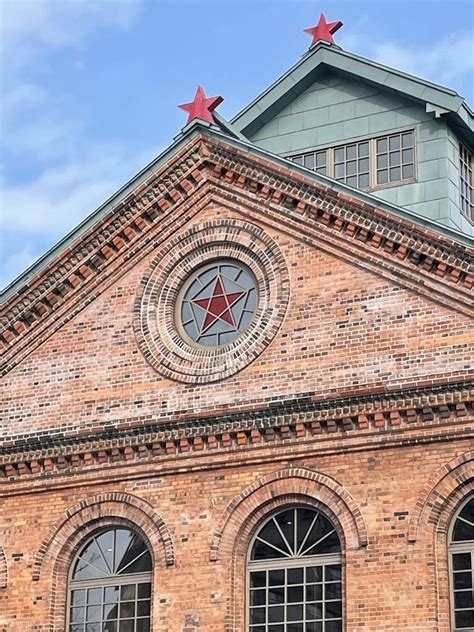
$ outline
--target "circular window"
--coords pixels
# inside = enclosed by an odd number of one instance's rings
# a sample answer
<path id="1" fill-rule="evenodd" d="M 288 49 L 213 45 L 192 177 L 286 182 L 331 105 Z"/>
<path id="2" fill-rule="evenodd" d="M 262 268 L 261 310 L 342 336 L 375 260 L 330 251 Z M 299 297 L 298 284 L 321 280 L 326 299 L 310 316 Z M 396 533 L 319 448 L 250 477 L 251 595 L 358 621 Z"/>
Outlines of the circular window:
<path id="1" fill-rule="evenodd" d="M 220 260 L 198 268 L 185 282 L 178 298 L 176 308 L 176 323 L 184 337 L 193 343 L 207 347 L 217 347 L 231 342 L 247 329 L 254 317 L 258 301 L 258 291 L 256 279 L 250 269 L 239 261 L 231 260 Z"/>
<path id="2" fill-rule="evenodd" d="M 151 266 L 142 279 L 135 305 L 134 330 L 137 342 L 146 360 L 165 377 L 188 383 L 204 383 L 221 380 L 236 373 L 256 359 L 269 345 L 281 326 L 289 300 L 289 276 L 284 258 L 276 243 L 260 227 L 235 219 L 215 219 L 193 227 L 178 234 L 159 248 Z"/>

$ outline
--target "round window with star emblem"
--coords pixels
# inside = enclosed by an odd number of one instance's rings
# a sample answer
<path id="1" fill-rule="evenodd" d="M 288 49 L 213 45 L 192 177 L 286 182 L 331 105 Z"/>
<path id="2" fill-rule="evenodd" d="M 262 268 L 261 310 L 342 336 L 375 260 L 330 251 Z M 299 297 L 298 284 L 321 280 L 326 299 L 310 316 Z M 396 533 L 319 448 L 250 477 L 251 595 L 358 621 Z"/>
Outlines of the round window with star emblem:
<path id="1" fill-rule="evenodd" d="M 286 312 L 290 296 L 289 275 L 285 260 L 276 242 L 260 227 L 242 219 L 217 217 L 178 231 L 173 238 L 164 242 L 157 250 L 149 268 L 142 277 L 134 308 L 133 328 L 138 345 L 148 363 L 164 377 L 186 383 L 200 384 L 222 380 L 239 372 L 265 351 L 278 332 Z"/>
<path id="2" fill-rule="evenodd" d="M 236 260 L 219 260 L 198 268 L 185 282 L 178 297 L 176 309 L 176 322 L 181 334 L 191 343 L 208 347 L 216 347 L 230 343 L 247 330 L 254 317 L 258 302 L 258 288 L 254 274 L 247 266 Z"/>

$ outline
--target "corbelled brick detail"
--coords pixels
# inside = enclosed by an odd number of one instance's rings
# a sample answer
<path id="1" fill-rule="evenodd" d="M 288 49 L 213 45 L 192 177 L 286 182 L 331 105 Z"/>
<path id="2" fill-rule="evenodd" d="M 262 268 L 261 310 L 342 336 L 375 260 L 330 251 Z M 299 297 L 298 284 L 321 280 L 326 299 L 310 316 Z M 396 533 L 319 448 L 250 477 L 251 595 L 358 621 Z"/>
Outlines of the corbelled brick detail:
<path id="1" fill-rule="evenodd" d="M 100 293 L 100 286 L 126 270 L 142 251 L 137 245 L 147 233 L 149 244 L 152 233 L 157 232 L 165 239 L 177 229 L 191 199 L 196 206 L 204 192 L 226 191 L 234 201 L 238 192 L 258 202 L 259 209 L 265 208 L 270 220 L 276 213 L 280 224 L 305 224 L 305 230 L 318 235 L 318 241 L 339 251 L 354 251 L 358 260 L 365 251 L 370 253 L 367 263 L 390 274 L 395 274 L 408 285 L 444 298 L 444 302 L 473 315 L 472 290 L 474 279 L 472 250 L 428 230 L 324 186 L 289 169 L 284 171 L 273 163 L 255 156 L 251 159 L 240 151 L 211 137 L 201 136 L 193 140 L 167 164 L 103 218 L 100 223 L 82 235 L 77 246 L 69 248 L 28 283 L 28 290 L 11 297 L 2 308 L 0 336 L 5 348 L 5 373 L 24 355 L 19 352 L 34 331 L 35 345 L 47 338 L 40 335 L 46 325 L 57 329 L 66 312 L 73 313 L 72 297 L 79 310 Z M 184 189 L 179 183 L 184 179 L 189 184 Z M 161 200 L 166 200 L 166 213 L 162 207 Z M 170 217 L 174 221 L 170 233 Z M 127 248 L 117 248 L 122 242 Z M 449 289 L 456 286 L 456 293 Z"/>

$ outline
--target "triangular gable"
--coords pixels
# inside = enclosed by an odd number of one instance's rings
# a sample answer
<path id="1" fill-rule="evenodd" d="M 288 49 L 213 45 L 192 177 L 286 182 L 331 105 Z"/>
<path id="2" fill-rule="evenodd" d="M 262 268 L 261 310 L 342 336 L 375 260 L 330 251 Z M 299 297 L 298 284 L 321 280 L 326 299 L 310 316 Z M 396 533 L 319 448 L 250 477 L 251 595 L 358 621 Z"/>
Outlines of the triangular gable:
<path id="1" fill-rule="evenodd" d="M 344 51 L 336 46 L 320 42 L 313 47 L 291 68 L 232 119 L 232 126 L 247 137 L 253 136 L 257 131 L 310 86 L 322 70 L 330 68 L 367 82 L 420 104 L 437 116 L 446 115 L 461 132 L 472 134 L 474 127 L 474 115 L 461 96 L 454 91 Z"/>
<path id="2" fill-rule="evenodd" d="M 443 236 L 429 220 L 418 218 L 416 224 L 408 211 L 392 208 L 376 199 L 244 143 L 200 123 L 194 126 L 190 135 L 181 141 L 174 153 L 130 193 L 97 220 L 95 225 L 81 233 L 8 297 L 3 310 L 2 331 L 6 372 L 124 273 L 160 240 L 174 234 L 202 204 L 212 201 L 262 214 L 265 222 L 298 238 L 311 242 L 326 251 L 372 271 L 456 310 L 471 314 L 473 309 L 470 293 L 474 280 L 472 272 L 472 249 L 468 248 L 469 238 L 446 228 Z"/>

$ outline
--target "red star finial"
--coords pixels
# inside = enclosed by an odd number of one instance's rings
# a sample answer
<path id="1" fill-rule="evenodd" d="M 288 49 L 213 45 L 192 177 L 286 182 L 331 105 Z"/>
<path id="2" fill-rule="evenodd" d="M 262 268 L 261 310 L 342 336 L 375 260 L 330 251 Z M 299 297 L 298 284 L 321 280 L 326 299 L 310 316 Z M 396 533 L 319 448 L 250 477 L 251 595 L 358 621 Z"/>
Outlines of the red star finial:
<path id="1" fill-rule="evenodd" d="M 310 47 L 314 45 L 318 41 L 324 41 L 333 44 L 335 43 L 332 36 L 335 32 L 341 28 L 343 24 L 341 21 L 337 21 L 328 23 L 325 15 L 321 13 L 317 26 L 303 30 L 311 35 L 312 35 L 312 41 Z"/>
<path id="2" fill-rule="evenodd" d="M 213 110 L 224 100 L 222 96 L 211 97 L 207 98 L 202 87 L 198 85 L 195 96 L 193 101 L 189 103 L 179 105 L 178 107 L 188 112 L 189 116 L 188 117 L 187 124 L 188 124 L 195 119 L 200 119 L 213 124 L 214 120 L 212 114 Z"/>

